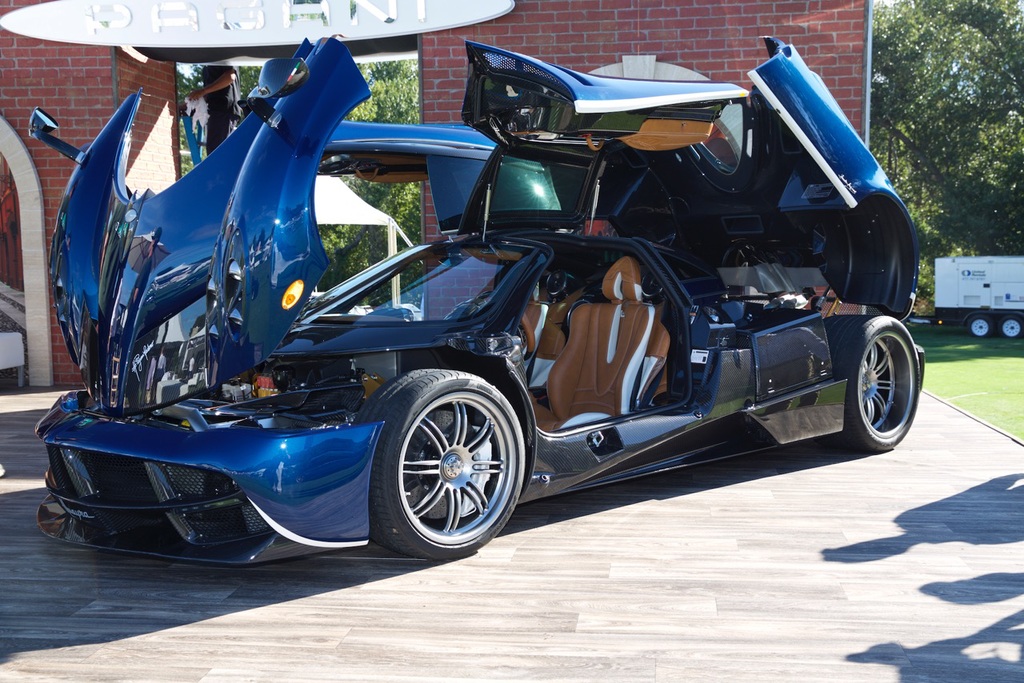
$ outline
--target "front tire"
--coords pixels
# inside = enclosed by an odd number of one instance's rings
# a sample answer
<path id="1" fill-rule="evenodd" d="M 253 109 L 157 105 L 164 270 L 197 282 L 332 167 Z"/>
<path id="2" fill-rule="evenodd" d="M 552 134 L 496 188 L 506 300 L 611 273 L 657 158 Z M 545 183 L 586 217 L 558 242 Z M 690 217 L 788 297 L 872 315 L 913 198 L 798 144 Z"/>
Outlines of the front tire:
<path id="1" fill-rule="evenodd" d="M 844 428 L 841 432 L 826 439 L 827 444 L 841 448 L 879 453 L 891 450 L 907 435 L 915 416 L 921 389 L 921 370 L 912 338 L 906 328 L 897 320 L 884 316 L 836 316 L 825 319 L 825 327 L 833 360 L 833 377 L 847 380 L 844 414 Z"/>
<path id="2" fill-rule="evenodd" d="M 358 415 L 359 422 L 384 422 L 372 466 L 370 490 L 370 534 L 373 541 L 392 550 L 415 557 L 437 560 L 451 560 L 471 555 L 500 532 L 513 512 L 523 481 L 525 447 L 518 419 L 507 399 L 483 379 L 467 373 L 445 370 L 417 370 L 393 379 L 372 395 Z"/>

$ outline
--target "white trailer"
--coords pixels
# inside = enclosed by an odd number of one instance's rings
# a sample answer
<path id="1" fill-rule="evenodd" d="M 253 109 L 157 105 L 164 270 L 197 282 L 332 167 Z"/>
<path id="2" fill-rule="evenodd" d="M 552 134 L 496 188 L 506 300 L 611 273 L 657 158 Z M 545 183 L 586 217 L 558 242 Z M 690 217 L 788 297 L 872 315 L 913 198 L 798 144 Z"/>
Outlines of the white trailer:
<path id="1" fill-rule="evenodd" d="M 935 258 L 935 314 L 933 320 L 938 324 L 963 324 L 974 337 L 986 337 L 997 331 L 1005 338 L 1017 338 L 1021 336 L 1024 319 L 1024 256 L 962 256 Z"/>

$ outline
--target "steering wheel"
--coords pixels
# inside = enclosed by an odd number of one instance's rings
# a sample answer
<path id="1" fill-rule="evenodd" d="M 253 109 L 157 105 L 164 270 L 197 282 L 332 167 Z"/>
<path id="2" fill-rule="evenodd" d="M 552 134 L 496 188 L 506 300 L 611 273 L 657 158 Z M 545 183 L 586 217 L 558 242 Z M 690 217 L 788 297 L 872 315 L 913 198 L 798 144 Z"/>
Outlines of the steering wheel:
<path id="1" fill-rule="evenodd" d="M 551 301 L 558 301 L 564 298 L 567 290 L 568 280 L 568 274 L 563 270 L 553 270 L 548 275 L 545 284 L 545 288 Z"/>
<path id="2" fill-rule="evenodd" d="M 664 292 L 662 285 L 654 275 L 649 270 L 642 275 L 641 284 L 642 293 L 644 300 L 654 302 L 660 299 Z"/>

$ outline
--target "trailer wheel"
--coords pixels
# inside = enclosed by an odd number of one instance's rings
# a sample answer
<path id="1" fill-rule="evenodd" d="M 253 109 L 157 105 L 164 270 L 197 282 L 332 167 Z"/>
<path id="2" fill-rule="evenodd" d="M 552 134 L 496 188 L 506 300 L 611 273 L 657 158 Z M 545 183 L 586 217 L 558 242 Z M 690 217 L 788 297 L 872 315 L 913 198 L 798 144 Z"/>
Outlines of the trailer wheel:
<path id="1" fill-rule="evenodd" d="M 1022 322 L 1019 317 L 1012 315 L 1008 315 L 1001 319 L 999 327 L 1001 335 L 1006 338 L 1014 339 L 1020 337 L 1022 330 Z"/>
<path id="2" fill-rule="evenodd" d="M 969 318 L 966 322 L 967 328 L 972 337 L 982 338 L 990 336 L 993 329 L 992 321 L 988 316 L 982 315 L 977 315 Z"/>

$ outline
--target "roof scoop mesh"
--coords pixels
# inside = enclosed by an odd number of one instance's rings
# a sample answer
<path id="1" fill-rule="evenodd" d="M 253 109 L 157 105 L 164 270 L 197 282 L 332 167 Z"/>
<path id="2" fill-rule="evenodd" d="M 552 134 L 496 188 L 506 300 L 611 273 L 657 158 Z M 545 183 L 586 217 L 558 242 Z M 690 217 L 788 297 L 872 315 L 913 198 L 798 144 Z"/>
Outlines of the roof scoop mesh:
<path id="1" fill-rule="evenodd" d="M 491 69 L 511 74 L 528 74 L 532 80 L 538 80 L 560 92 L 564 87 L 559 81 L 546 72 L 528 63 L 508 55 L 485 51 L 483 55 Z"/>

